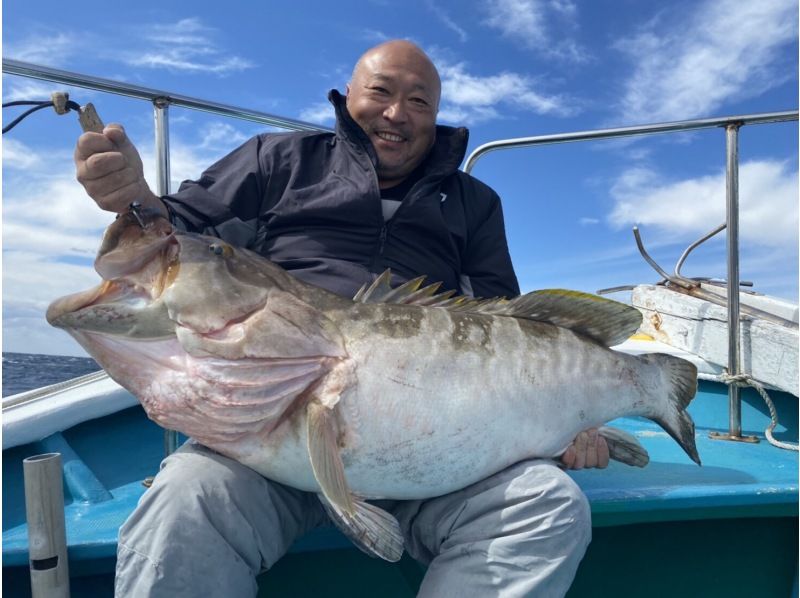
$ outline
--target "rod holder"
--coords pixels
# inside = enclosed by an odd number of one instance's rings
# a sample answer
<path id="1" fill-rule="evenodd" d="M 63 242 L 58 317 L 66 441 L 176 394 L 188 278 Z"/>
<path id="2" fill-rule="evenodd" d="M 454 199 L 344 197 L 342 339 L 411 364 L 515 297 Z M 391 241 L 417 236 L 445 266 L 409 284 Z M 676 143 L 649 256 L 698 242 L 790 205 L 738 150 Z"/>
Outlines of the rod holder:
<path id="1" fill-rule="evenodd" d="M 62 461 L 60 453 L 48 453 L 30 457 L 23 460 L 23 467 L 26 513 L 28 530 L 29 558 L 32 598 L 69 598 L 70 594 L 64 507 Z"/>

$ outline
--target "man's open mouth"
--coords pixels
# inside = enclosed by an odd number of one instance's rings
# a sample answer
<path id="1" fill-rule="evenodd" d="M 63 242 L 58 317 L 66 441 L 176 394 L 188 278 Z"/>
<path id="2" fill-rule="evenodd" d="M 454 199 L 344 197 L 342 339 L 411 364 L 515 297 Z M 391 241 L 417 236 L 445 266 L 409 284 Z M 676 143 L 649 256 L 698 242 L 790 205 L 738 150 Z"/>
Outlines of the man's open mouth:
<path id="1" fill-rule="evenodd" d="M 392 133 L 384 131 L 377 131 L 375 135 L 384 140 L 392 142 L 401 142 L 406 140 L 406 138 L 402 136 Z"/>

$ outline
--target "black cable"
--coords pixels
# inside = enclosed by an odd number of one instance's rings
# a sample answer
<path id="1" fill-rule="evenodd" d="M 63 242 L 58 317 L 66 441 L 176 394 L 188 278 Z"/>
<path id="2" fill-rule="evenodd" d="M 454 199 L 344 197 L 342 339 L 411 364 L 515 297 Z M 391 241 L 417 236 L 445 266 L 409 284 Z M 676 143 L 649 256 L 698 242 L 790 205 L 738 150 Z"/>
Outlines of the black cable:
<path id="1" fill-rule="evenodd" d="M 53 105 L 52 102 L 42 104 L 38 105 L 26 111 L 19 116 L 15 119 L 8 125 L 2 129 L 3 135 L 9 131 L 26 117 L 35 111 L 43 109 Z"/>
<path id="2" fill-rule="evenodd" d="M 48 104 L 52 105 L 52 101 L 35 101 L 20 100 L 16 101 L 12 101 L 2 104 L 3 108 L 22 105 L 43 105 Z"/>
<path id="3" fill-rule="evenodd" d="M 2 104 L 3 108 L 15 106 L 28 105 L 33 105 L 33 107 L 24 112 L 2 129 L 2 134 L 4 134 L 10 130 L 25 118 L 34 112 L 41 109 L 54 106 L 54 101 L 35 101 L 19 100 L 17 101 L 13 101 Z M 71 100 L 66 100 L 65 107 L 69 110 L 80 111 L 80 105 Z"/>

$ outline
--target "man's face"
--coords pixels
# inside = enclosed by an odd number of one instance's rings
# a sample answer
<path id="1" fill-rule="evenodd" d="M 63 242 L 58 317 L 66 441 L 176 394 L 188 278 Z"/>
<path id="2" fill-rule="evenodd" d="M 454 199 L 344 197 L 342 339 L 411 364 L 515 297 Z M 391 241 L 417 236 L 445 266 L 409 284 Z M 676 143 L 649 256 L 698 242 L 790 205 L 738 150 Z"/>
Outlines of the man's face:
<path id="1" fill-rule="evenodd" d="M 435 141 L 435 122 L 440 92 L 438 76 L 429 61 L 418 51 L 402 44 L 394 45 L 389 44 L 378 48 L 364 57 L 355 70 L 351 84 L 347 87 L 347 105 L 349 113 L 367 134 L 377 152 L 379 185 L 383 188 L 398 184 L 410 174 L 424 159 Z"/>

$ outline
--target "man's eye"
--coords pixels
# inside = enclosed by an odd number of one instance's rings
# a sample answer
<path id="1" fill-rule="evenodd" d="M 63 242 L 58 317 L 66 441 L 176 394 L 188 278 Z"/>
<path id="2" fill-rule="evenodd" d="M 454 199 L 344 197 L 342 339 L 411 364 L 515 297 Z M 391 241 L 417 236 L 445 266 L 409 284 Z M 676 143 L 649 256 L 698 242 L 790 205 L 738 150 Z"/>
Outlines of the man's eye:
<path id="1" fill-rule="evenodd" d="M 382 94 L 389 94 L 388 90 L 382 87 L 378 86 L 374 86 L 369 89 Z"/>
<path id="2" fill-rule="evenodd" d="M 421 98 L 411 98 L 411 102 L 412 102 L 421 106 L 426 106 L 429 104 L 428 103 L 425 99 Z"/>

